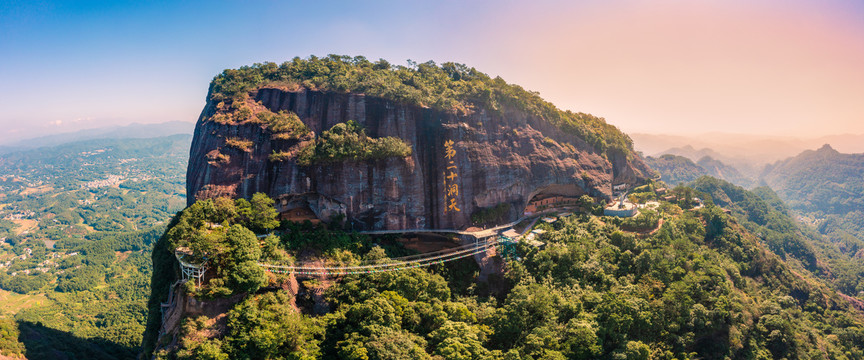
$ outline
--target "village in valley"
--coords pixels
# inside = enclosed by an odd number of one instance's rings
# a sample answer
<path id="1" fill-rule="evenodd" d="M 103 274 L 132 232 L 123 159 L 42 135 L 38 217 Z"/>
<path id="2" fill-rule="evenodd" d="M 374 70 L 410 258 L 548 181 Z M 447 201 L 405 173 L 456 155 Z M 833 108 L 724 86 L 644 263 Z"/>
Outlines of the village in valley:
<path id="1" fill-rule="evenodd" d="M 105 261 L 116 261 L 127 258 L 133 253 L 143 254 L 148 245 L 127 235 L 142 231 L 160 232 L 166 220 L 185 205 L 185 191 L 182 173 L 186 159 L 185 146 L 170 146 L 184 137 L 174 139 L 118 141 L 110 140 L 88 144 L 71 144 L 50 148 L 32 150 L 0 156 L 0 220 L 0 289 L 22 294 L 37 290 L 50 292 L 73 287 L 64 286 L 89 264 Z M 91 240 L 111 238 L 117 237 L 118 250 L 93 248 Z M 161 144 L 162 152 L 152 153 L 152 144 Z"/>

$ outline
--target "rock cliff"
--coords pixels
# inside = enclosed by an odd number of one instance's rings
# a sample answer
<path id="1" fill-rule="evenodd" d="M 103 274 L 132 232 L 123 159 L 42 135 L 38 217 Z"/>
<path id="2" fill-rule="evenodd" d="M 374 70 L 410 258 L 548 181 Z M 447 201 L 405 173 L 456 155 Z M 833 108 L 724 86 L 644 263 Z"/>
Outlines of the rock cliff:
<path id="1" fill-rule="evenodd" d="M 219 122 L 210 120 L 220 106 L 213 101 L 207 103 L 196 125 L 187 175 L 187 192 L 190 204 L 197 199 L 215 196 L 248 197 L 261 191 L 276 199 L 300 199 L 323 220 L 342 212 L 356 229 L 463 229 L 470 226 L 471 213 L 503 203 L 512 205 L 503 222 L 518 220 L 527 203 L 536 195 L 578 196 L 586 193 L 598 198 L 610 199 L 613 183 L 638 183 L 652 173 L 636 154 L 626 155 L 613 151 L 602 155 L 582 139 L 564 132 L 542 119 L 505 106 L 499 111 L 477 109 L 467 116 L 360 94 L 315 91 L 302 87 L 292 89 L 266 86 L 249 91 L 248 103 L 275 112 L 294 112 L 312 133 L 301 139 L 276 138 L 267 127 L 253 122 Z M 270 155 L 275 152 L 293 153 L 314 135 L 348 120 L 359 122 L 371 137 L 398 137 L 414 148 L 411 156 L 364 162 L 347 161 L 302 167 L 291 156 L 281 161 L 272 160 Z M 252 142 L 246 149 L 226 145 L 227 138 Z"/>

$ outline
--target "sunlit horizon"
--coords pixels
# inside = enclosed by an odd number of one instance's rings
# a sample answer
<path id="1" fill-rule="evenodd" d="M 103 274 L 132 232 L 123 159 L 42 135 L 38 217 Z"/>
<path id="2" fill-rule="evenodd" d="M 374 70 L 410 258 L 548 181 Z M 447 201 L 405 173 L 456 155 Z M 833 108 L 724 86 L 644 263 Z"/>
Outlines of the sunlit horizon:
<path id="1" fill-rule="evenodd" d="M 172 121 L 194 122 L 203 107 L 209 80 L 224 69 L 268 61 L 280 63 L 296 56 L 359 55 L 405 65 L 407 60 L 463 63 L 536 92 L 562 109 L 593 113 L 628 133 L 695 135 L 715 132 L 809 138 L 843 134 L 864 134 L 864 45 L 864 4 L 848 1 L 809 3 L 772 1 L 750 2 L 619 1 L 559 2 L 385 2 L 372 4 L 329 2 L 316 3 L 222 2 L 105 5 L 100 3 L 5 4 L 0 9 L 0 53 L 0 94 L 2 143 L 49 134 L 118 125 Z"/>

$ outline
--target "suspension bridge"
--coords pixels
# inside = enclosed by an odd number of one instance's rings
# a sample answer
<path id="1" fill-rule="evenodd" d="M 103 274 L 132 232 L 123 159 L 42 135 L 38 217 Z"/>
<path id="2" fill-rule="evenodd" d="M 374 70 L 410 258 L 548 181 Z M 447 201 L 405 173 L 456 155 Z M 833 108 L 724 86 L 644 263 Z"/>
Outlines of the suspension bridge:
<path id="1" fill-rule="evenodd" d="M 511 244 L 515 239 L 501 235 L 496 232 L 484 231 L 482 238 L 478 236 L 474 242 L 447 249 L 402 257 L 373 260 L 364 264 L 340 266 L 326 266 L 312 262 L 288 265 L 259 262 L 258 265 L 268 271 L 275 273 L 328 277 L 398 271 L 440 264 L 485 253 L 496 246 Z M 183 280 L 195 279 L 198 285 L 207 269 L 206 262 L 198 263 L 192 263 L 184 259 L 188 250 L 183 249 L 174 253 L 180 265 Z M 478 235 L 476 231 L 473 235 Z"/>
<path id="2" fill-rule="evenodd" d="M 350 266 L 323 266 L 310 263 L 294 265 L 282 265 L 258 263 L 269 272 L 313 276 L 338 276 L 398 271 L 444 263 L 484 253 L 503 241 L 497 239 L 493 239 L 443 250 L 403 257 L 383 259 L 376 263 Z"/>
<path id="3" fill-rule="evenodd" d="M 515 221 L 490 228 L 477 231 L 472 231 L 449 229 L 410 229 L 361 231 L 362 234 L 373 235 L 419 233 L 451 233 L 470 236 L 476 238 L 473 243 L 438 251 L 396 258 L 381 259 L 376 263 L 350 266 L 323 266 L 312 263 L 289 265 L 259 263 L 257 264 L 269 272 L 313 276 L 338 276 L 397 271 L 440 264 L 488 252 L 491 247 L 510 244 L 517 239 L 502 235 L 499 231 L 510 228 L 530 217 L 523 217 Z"/>
<path id="4" fill-rule="evenodd" d="M 338 276 L 364 274 L 397 271 L 434 265 L 457 260 L 488 252 L 492 248 L 501 245 L 508 245 L 516 242 L 516 237 L 510 237 L 503 235 L 503 229 L 510 229 L 517 224 L 529 218 L 538 216 L 536 215 L 523 217 L 513 222 L 486 229 L 475 231 L 448 229 L 412 229 L 360 231 L 361 234 L 374 235 L 420 233 L 450 233 L 474 237 L 474 242 L 456 247 L 437 251 L 396 258 L 389 258 L 371 261 L 364 264 L 345 266 L 327 266 L 311 262 L 295 264 L 276 264 L 260 262 L 257 264 L 269 272 L 313 276 Z M 206 260 L 201 263 L 190 263 L 183 258 L 191 254 L 187 250 L 174 253 L 182 270 L 183 280 L 193 279 L 200 283 L 206 270 Z M 525 230 L 530 230 L 537 218 Z"/>

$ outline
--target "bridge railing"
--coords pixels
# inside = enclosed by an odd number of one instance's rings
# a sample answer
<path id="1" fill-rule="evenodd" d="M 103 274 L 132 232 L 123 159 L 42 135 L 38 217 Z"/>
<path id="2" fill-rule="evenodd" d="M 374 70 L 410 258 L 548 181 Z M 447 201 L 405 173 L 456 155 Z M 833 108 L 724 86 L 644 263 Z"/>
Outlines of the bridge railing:
<path id="1" fill-rule="evenodd" d="M 476 244 L 464 245 L 458 248 L 420 254 L 415 258 L 405 261 L 404 258 L 389 259 L 394 262 L 367 265 L 343 266 L 317 266 L 301 265 L 297 266 L 260 263 L 258 264 L 270 272 L 307 275 L 325 275 L 335 276 L 359 274 L 365 274 L 389 271 L 397 271 L 443 263 L 472 256 L 486 252 L 498 242 L 494 240 Z"/>
<path id="2" fill-rule="evenodd" d="M 323 267 L 314 268 L 314 267 L 299 269 L 287 269 L 264 266 L 267 271 L 279 273 L 305 275 L 328 276 L 337 276 L 378 273 L 383 272 L 398 271 L 434 265 L 472 256 L 481 253 L 486 252 L 494 245 L 491 243 L 488 245 L 472 249 L 466 252 L 461 252 L 444 257 L 429 258 L 413 262 L 406 262 L 387 264 L 392 266 L 388 267 L 366 268 L 332 267 L 325 268 Z"/>

